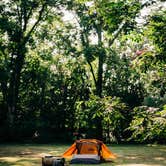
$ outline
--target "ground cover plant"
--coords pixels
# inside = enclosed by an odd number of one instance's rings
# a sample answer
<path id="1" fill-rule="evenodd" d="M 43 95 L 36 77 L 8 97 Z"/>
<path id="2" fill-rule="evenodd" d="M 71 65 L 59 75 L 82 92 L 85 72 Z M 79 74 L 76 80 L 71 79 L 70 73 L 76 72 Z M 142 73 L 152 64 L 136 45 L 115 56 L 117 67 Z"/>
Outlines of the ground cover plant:
<path id="1" fill-rule="evenodd" d="M 2 145 L 1 143 L 0 148 L 0 166 L 32 166 L 41 165 L 41 157 L 48 154 L 59 156 L 71 145 L 57 144 L 6 144 Z M 115 161 L 111 162 L 101 163 L 101 166 L 118 165 L 116 166 L 124 165 L 129 166 L 133 165 L 134 166 L 138 165 L 145 166 L 162 166 L 166 165 L 166 155 L 165 157 L 166 150 L 166 146 L 164 145 L 112 145 L 108 147 L 112 150 L 112 151 L 118 155 L 118 157 Z M 68 161 L 67 164 L 69 165 Z"/>

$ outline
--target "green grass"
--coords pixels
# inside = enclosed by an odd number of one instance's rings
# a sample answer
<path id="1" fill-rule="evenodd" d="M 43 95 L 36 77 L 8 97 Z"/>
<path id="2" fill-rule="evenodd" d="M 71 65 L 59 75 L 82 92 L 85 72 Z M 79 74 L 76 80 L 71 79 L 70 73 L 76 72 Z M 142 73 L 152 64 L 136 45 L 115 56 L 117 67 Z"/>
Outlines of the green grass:
<path id="1" fill-rule="evenodd" d="M 40 144 L 42 145 L 34 144 L 16 144 L 12 145 L 8 144 L 1 144 L 0 147 L 0 166 L 40 166 L 41 164 L 41 157 L 47 154 L 55 155 L 58 156 L 62 154 L 70 145 L 52 144 Z M 118 157 L 115 161 L 111 162 L 108 162 L 100 164 L 102 166 L 111 166 L 109 165 L 118 166 L 165 166 L 166 164 L 166 145 L 111 145 L 113 146 L 109 146 L 109 147 L 112 151 L 118 155 Z M 78 166 L 82 166 L 84 165 L 80 165 Z M 90 165 L 85 165 L 88 166 Z"/>

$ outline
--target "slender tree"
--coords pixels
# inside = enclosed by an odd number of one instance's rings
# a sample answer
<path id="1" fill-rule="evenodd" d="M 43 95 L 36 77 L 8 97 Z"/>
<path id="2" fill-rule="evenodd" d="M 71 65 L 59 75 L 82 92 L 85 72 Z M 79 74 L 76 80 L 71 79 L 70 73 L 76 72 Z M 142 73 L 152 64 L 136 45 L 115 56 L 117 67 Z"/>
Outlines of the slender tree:
<path id="1" fill-rule="evenodd" d="M 91 73 L 94 81 L 95 89 L 95 95 L 96 95 L 102 98 L 103 96 L 103 74 L 104 70 L 105 58 L 109 52 L 106 50 L 110 50 L 115 40 L 120 36 L 121 32 L 126 33 L 134 28 L 135 24 L 135 18 L 139 12 L 141 8 L 141 4 L 137 1 L 134 0 L 130 1 L 120 1 L 122 0 L 114 1 L 109 1 L 101 0 L 103 1 L 96 0 L 98 1 L 74 1 L 70 2 L 69 9 L 74 11 L 76 17 L 80 28 L 79 32 L 80 34 L 82 47 L 82 51 L 85 57 L 90 68 Z M 102 138 L 102 120 L 99 116 L 96 124 L 97 124 L 98 133 L 97 136 L 98 138 Z M 97 41 L 95 45 L 90 41 L 95 37 Z M 98 64 L 94 68 L 93 61 L 96 60 Z"/>

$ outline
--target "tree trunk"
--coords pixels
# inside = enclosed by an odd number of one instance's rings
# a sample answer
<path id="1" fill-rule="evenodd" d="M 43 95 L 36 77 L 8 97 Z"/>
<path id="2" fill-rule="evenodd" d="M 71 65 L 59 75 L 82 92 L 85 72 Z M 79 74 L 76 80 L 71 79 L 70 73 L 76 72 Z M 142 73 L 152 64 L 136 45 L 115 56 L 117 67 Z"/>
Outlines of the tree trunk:
<path id="1" fill-rule="evenodd" d="M 100 52 L 99 56 L 98 71 L 98 77 L 97 81 L 96 92 L 99 97 L 102 97 L 102 91 L 103 77 L 102 79 L 103 75 L 103 54 L 102 56 Z"/>
<path id="2" fill-rule="evenodd" d="M 7 115 L 7 119 L 9 130 L 9 134 L 11 137 L 12 139 L 14 133 L 14 129 L 17 111 L 17 106 L 19 91 L 20 81 L 21 71 L 24 63 L 25 55 L 25 45 L 21 45 L 21 43 L 17 51 L 17 56 L 15 60 L 13 62 L 12 67 L 13 65 L 11 76 L 9 82 L 8 94 L 7 99 L 8 111 Z"/>
<path id="3" fill-rule="evenodd" d="M 99 53 L 98 64 L 98 73 L 97 78 L 96 91 L 97 97 L 98 95 L 101 99 L 102 97 L 102 92 L 103 76 L 103 69 L 104 55 L 103 55 L 101 50 L 102 48 L 102 34 L 101 25 L 98 25 L 97 27 L 98 43 L 99 52 L 98 55 Z M 98 139 L 102 140 L 103 138 L 103 130 L 102 121 L 102 117 L 98 117 L 97 120 L 96 127 L 97 125 L 97 139 Z"/>
<path id="4" fill-rule="evenodd" d="M 99 97 L 102 97 L 102 91 L 103 77 L 102 79 L 103 75 L 103 69 L 104 57 L 102 49 L 102 32 L 101 25 L 98 25 L 97 28 L 96 32 L 97 30 L 98 40 L 98 47 L 99 49 L 98 54 L 99 58 L 98 59 L 98 72 L 97 79 L 96 92 Z"/>

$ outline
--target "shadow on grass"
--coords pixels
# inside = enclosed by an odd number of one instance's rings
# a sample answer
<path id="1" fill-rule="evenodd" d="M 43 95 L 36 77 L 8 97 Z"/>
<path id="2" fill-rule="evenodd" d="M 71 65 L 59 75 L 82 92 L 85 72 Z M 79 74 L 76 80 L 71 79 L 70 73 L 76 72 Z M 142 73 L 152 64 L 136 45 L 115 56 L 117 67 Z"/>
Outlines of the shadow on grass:
<path id="1" fill-rule="evenodd" d="M 0 166 L 9 166 L 14 165 L 8 162 L 3 161 L 2 163 L 0 160 Z"/>
<path id="2" fill-rule="evenodd" d="M 32 166 L 41 165 L 41 162 L 38 160 L 37 159 L 35 160 L 23 159 L 19 159 L 21 160 L 13 161 L 0 161 L 0 166 Z"/>

